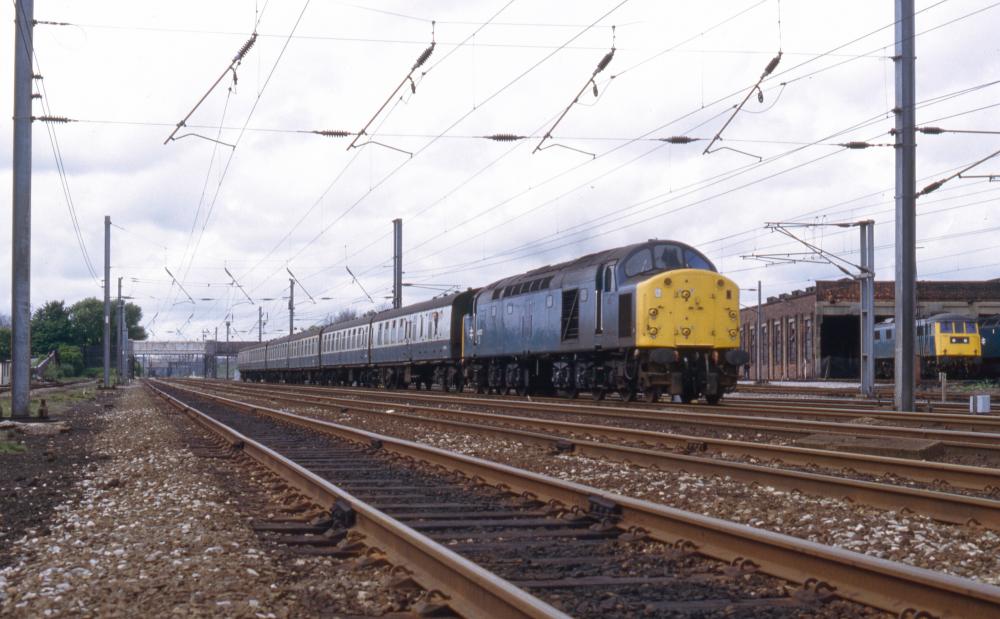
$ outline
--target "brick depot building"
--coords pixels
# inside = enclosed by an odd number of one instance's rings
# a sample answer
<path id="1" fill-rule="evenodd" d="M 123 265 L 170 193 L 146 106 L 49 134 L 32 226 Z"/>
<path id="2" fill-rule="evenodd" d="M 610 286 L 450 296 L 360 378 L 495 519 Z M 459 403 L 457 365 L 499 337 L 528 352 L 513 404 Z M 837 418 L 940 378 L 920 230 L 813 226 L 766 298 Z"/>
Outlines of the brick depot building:
<path id="1" fill-rule="evenodd" d="M 762 320 L 760 339 L 757 333 L 757 305 L 740 308 L 742 347 L 750 352 L 751 364 L 749 378 L 754 379 L 779 380 L 788 379 L 858 378 L 860 370 L 860 286 L 857 281 L 845 279 L 836 281 L 817 281 L 815 286 L 770 298 L 761 306 Z M 944 312 L 950 312 L 979 317 L 1000 314 L 1000 279 L 985 281 L 920 281 L 917 285 L 917 317 L 921 318 Z M 892 318 L 894 314 L 894 281 L 875 283 L 875 323 Z M 764 342 L 760 372 L 755 368 L 757 341 Z"/>

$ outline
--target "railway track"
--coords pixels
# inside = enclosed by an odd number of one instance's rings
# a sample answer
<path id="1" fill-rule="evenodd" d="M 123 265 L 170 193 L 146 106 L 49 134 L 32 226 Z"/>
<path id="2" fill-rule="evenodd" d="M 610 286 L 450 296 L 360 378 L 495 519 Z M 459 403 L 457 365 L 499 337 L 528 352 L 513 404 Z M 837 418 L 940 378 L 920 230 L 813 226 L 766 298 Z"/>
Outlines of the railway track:
<path id="1" fill-rule="evenodd" d="M 353 412 L 397 421 L 402 418 L 446 431 L 498 436 L 595 457 L 709 476 L 717 475 L 815 495 L 839 497 L 884 509 L 908 509 L 945 522 L 960 524 L 973 523 L 1000 530 L 1000 502 L 992 499 L 1000 487 L 1000 470 L 899 459 L 857 456 L 833 452 L 782 447 L 771 451 L 770 455 L 799 457 L 802 465 L 807 466 L 822 462 L 853 471 L 868 469 L 879 474 L 918 480 L 928 487 L 916 487 L 859 479 L 855 471 L 852 477 L 844 477 L 695 455 L 662 450 L 664 445 L 683 442 L 683 450 L 697 454 L 701 450 L 689 448 L 698 444 L 696 439 L 647 431 L 570 423 L 425 406 L 406 406 L 404 411 L 386 412 L 393 403 L 354 400 L 299 393 L 292 389 L 282 395 L 271 393 L 265 388 L 249 388 L 214 383 L 213 388 L 233 397 L 254 398 L 278 404 L 317 407 L 333 412 Z M 718 448 L 761 454 L 754 444 L 742 445 L 724 441 Z M 963 488 L 979 497 L 940 491 L 942 488 Z"/>
<path id="2" fill-rule="evenodd" d="M 895 439 L 903 441 L 931 441 L 946 455 L 1000 463 L 1000 433 L 898 426 L 872 425 L 868 423 L 847 423 L 763 416 L 768 413 L 742 415 L 735 409 L 720 410 L 696 406 L 688 410 L 674 410 L 674 406 L 653 410 L 551 399 L 544 400 L 485 397 L 422 391 L 393 391 L 352 388 L 313 387 L 300 385 L 295 388 L 318 393 L 337 394 L 364 399 L 376 398 L 380 400 L 407 403 L 419 402 L 432 405 L 484 408 L 522 415 L 540 415 L 574 417 L 591 420 L 602 425 L 640 425 L 648 429 L 668 429 L 679 426 L 730 434 L 736 431 L 753 434 L 765 433 L 795 439 L 819 435 L 832 438 Z M 947 416 L 948 423 L 962 423 L 960 416 Z M 969 423 L 977 423 L 978 417 L 966 418 Z M 279 389 L 285 386 L 269 385 L 269 389 Z M 931 414 L 933 419 L 939 419 L 939 414 Z M 891 413 L 886 419 L 895 420 Z M 859 413 L 859 417 L 870 416 Z M 929 415 L 911 413 L 907 415 Z"/>
<path id="3" fill-rule="evenodd" d="M 745 393 L 771 395 L 775 394 L 809 396 L 821 398 L 833 398 L 861 402 L 870 401 L 863 398 L 860 393 L 858 388 L 847 388 L 804 386 L 784 385 L 760 385 L 740 384 L 737 388 L 738 392 Z M 940 402 L 941 395 L 940 390 L 932 388 L 918 389 L 915 394 L 915 398 L 924 402 L 917 402 L 918 406 L 925 406 L 929 405 L 936 408 L 940 405 L 968 409 L 968 397 L 971 393 L 957 393 L 953 391 L 946 392 L 946 402 Z M 878 400 L 891 407 L 893 398 L 893 387 L 889 385 L 876 385 L 875 392 Z"/>
<path id="4" fill-rule="evenodd" d="M 370 544 L 382 547 L 393 560 L 411 568 L 418 583 L 445 591 L 454 610 L 470 616 L 561 616 L 540 598 L 559 603 L 561 593 L 581 602 L 570 611 L 581 616 L 595 611 L 586 592 L 621 587 L 623 591 L 637 590 L 636 597 L 601 598 L 594 616 L 631 615 L 636 610 L 633 601 L 648 612 L 701 610 L 728 602 L 729 613 L 762 606 L 787 607 L 793 615 L 834 595 L 905 616 L 996 616 L 1000 611 L 1000 588 L 690 513 L 406 441 L 217 396 L 193 394 L 189 388 L 155 383 L 154 388 L 252 457 L 282 472 L 292 485 L 335 514 L 349 513 Z M 547 504 L 551 514 L 512 516 L 508 503 L 487 509 L 504 509 L 510 519 L 539 520 L 514 529 L 523 535 L 513 536 L 499 517 L 465 518 L 471 512 L 465 498 L 454 497 L 460 511 L 435 517 L 415 513 L 397 520 L 364 500 L 364 494 L 383 492 L 388 485 L 423 503 L 424 480 L 402 483 L 394 475 L 417 475 L 411 470 L 389 473 L 386 468 L 392 460 L 411 468 L 416 461 L 447 472 L 427 483 L 434 493 L 456 492 L 468 484 L 444 484 L 448 476 L 485 482 L 474 487 L 476 501 L 486 501 L 500 489 L 503 496 L 524 498 L 516 509 L 535 510 Z M 760 591 L 776 591 L 763 574 L 806 585 L 797 596 L 760 596 Z M 632 545 L 646 537 L 663 550 L 666 563 L 640 561 Z M 580 545 L 584 555 L 539 554 L 539 545 L 550 548 L 552 539 L 562 539 L 559 549 Z M 624 547 L 634 574 L 605 574 Z M 567 573 L 557 568 L 563 559 L 592 567 Z M 833 616 L 858 613 L 863 608 L 830 608 Z M 729 567 L 705 567 L 705 557 L 726 562 Z M 693 591 L 699 602 L 675 596 L 680 591 Z M 314 443 L 329 436 L 337 439 L 336 445 Z M 363 453 L 379 459 L 375 466 L 360 458 Z M 342 479 L 342 489 L 321 478 Z M 634 586 L 654 577 L 655 587 Z M 555 578 L 539 578 L 536 570 L 549 575 L 555 570 Z M 648 599 L 666 591 L 670 599 Z"/>

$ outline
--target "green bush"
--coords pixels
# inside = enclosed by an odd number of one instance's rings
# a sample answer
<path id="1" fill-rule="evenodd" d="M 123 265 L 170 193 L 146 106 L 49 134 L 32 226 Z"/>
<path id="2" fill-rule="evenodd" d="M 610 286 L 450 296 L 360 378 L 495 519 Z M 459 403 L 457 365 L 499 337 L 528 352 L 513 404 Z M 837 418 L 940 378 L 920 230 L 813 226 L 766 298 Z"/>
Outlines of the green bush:
<path id="1" fill-rule="evenodd" d="M 58 348 L 59 362 L 62 372 L 62 376 L 66 377 L 71 376 L 78 376 L 83 372 L 84 366 L 84 358 L 81 350 L 78 346 L 70 345 L 60 345 Z"/>

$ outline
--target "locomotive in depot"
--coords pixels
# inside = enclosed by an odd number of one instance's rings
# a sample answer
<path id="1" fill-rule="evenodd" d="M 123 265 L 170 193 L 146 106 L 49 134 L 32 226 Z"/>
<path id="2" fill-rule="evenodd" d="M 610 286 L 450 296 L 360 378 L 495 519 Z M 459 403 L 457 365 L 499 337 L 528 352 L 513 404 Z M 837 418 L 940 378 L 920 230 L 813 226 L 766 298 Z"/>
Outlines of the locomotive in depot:
<path id="1" fill-rule="evenodd" d="M 938 372 L 944 372 L 953 377 L 965 378 L 979 375 L 983 358 L 983 339 L 980 335 L 980 327 L 974 317 L 951 313 L 944 313 L 916 320 L 916 351 L 920 361 L 920 373 L 922 377 L 929 378 L 937 376 Z M 876 375 L 881 378 L 893 377 L 896 327 L 892 320 L 875 325 L 874 336 L 874 351 Z"/>
<path id="2" fill-rule="evenodd" d="M 671 241 L 654 240 L 599 252 L 501 279 L 491 284 L 349 321 L 305 331 L 241 350 L 238 362 L 242 381 L 352 385 L 400 389 L 405 388 L 453 390 L 473 389 L 479 393 L 557 394 L 571 398 L 588 391 L 596 400 L 614 392 L 627 402 L 640 395 L 653 402 L 666 393 L 687 402 L 700 397 L 714 404 L 735 387 L 740 369 L 750 358 L 739 346 L 739 286 L 719 272 L 705 256 L 687 244 Z"/>

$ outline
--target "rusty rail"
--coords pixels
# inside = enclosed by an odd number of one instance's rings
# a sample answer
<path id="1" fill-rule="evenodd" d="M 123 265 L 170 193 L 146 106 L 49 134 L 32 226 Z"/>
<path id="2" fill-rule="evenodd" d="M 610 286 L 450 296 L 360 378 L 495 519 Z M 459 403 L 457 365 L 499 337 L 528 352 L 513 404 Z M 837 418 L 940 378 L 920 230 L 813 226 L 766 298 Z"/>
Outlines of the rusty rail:
<path id="1" fill-rule="evenodd" d="M 348 503 L 356 513 L 355 529 L 377 544 L 393 562 L 404 564 L 414 571 L 414 579 L 426 589 L 445 591 L 450 597 L 449 604 L 455 611 L 467 616 L 544 618 L 549 617 L 565 618 L 567 615 L 410 528 L 263 445 L 241 434 L 146 382 L 147 386 L 173 406 L 185 412 L 197 422 L 272 471 L 314 501 L 332 511 L 338 500 Z"/>
<path id="2" fill-rule="evenodd" d="M 1000 616 L 1000 588 L 944 574 L 688 512 L 582 485 L 400 439 L 217 396 L 207 396 L 234 409 L 265 416 L 349 440 L 369 443 L 376 440 L 389 452 L 466 474 L 484 481 L 584 509 L 597 497 L 615 506 L 622 527 L 639 527 L 661 541 L 677 544 L 693 544 L 700 553 L 729 562 L 750 557 L 766 573 L 794 582 L 803 582 L 812 577 L 819 577 L 834 588 L 841 597 L 901 614 L 915 615 L 924 612 L 943 617 Z"/>
<path id="3" fill-rule="evenodd" d="M 573 450 L 584 455 L 704 475 L 725 475 L 742 481 L 766 484 L 779 488 L 817 495 L 844 498 L 884 509 L 909 509 L 942 521 L 957 524 L 978 524 L 1000 531 L 1000 501 L 937 491 L 736 462 L 570 438 L 564 435 L 541 434 L 537 431 L 565 430 L 587 434 L 603 434 L 613 438 L 654 443 L 661 435 L 655 432 L 562 422 L 420 406 L 404 406 L 409 410 L 404 416 L 410 420 L 479 435 L 491 435 L 539 444 L 562 450 Z M 366 402 L 367 408 L 352 400 L 307 395 L 281 396 L 230 388 L 225 392 L 253 396 L 277 402 L 312 405 L 337 410 L 347 410 L 370 415 L 400 419 L 404 414 L 377 410 L 385 404 Z M 984 490 L 1000 486 L 1000 471 L 902 460 L 912 469 L 921 472 L 932 481 L 940 479 L 942 470 L 957 469 L 976 474 L 986 483 Z M 530 431 L 409 414 L 416 409 L 433 414 L 482 420 L 511 422 L 530 427 Z M 848 455 L 817 451 L 841 456 L 845 467 L 854 464 Z M 202 390 L 193 390 L 199 394 L 210 395 Z"/>

